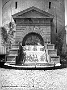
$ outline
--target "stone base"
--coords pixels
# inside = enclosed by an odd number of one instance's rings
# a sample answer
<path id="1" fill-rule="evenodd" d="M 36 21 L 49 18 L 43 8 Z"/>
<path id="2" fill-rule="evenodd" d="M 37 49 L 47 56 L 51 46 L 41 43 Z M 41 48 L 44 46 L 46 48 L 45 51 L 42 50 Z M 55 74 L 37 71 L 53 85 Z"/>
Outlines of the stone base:
<path id="1" fill-rule="evenodd" d="M 22 61 L 21 57 L 17 60 L 22 62 L 20 62 L 20 64 L 20 65 L 25 66 L 33 66 L 34 68 L 37 67 L 41 67 L 39 66 L 43 67 L 47 67 L 53 65 L 53 66 L 56 65 L 60 65 L 60 56 L 57 56 L 57 51 L 58 50 L 54 49 L 54 44 L 48 44 L 44 46 L 31 46 L 33 45 L 22 46 L 23 48 L 24 57 Z M 7 63 L 12 65 L 12 64 L 16 65 L 16 64 L 17 58 L 16 58 L 18 55 L 18 49 L 19 51 L 18 46 L 17 44 L 16 46 L 17 46 L 16 48 L 15 45 L 13 45 L 12 44 L 13 47 L 10 51 L 8 56 L 7 57 L 7 62 L 6 60 Z M 19 63 L 17 63 L 18 66 L 19 64 Z M 16 54 L 17 56 L 16 57 L 15 56 Z"/>
<path id="2" fill-rule="evenodd" d="M 44 69 L 52 67 L 51 68 L 53 67 L 60 66 L 62 65 L 59 63 L 55 65 L 55 64 L 44 63 L 40 63 L 34 64 L 35 63 L 27 64 L 15 65 L 12 64 L 12 65 L 8 63 L 6 63 L 3 65 L 10 67 L 21 69 Z"/>
<path id="3" fill-rule="evenodd" d="M 60 56 L 50 56 L 50 62 L 54 64 L 56 64 L 60 63 Z"/>

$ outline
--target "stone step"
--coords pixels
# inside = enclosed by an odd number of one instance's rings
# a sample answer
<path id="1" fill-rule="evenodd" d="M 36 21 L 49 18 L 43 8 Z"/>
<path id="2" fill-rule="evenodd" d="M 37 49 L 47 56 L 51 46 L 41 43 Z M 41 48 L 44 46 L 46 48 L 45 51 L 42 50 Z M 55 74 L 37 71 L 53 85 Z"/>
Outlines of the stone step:
<path id="1" fill-rule="evenodd" d="M 14 57 L 19 55 L 17 54 L 9 54 L 8 56 L 7 54 L 7 58 L 9 56 L 10 57 Z"/>
<path id="2" fill-rule="evenodd" d="M 10 49 L 9 54 L 18 54 L 18 50 L 11 50 Z"/>
<path id="3" fill-rule="evenodd" d="M 14 56 L 7 56 L 6 58 L 7 60 L 5 61 L 15 61 L 16 59 L 16 57 Z"/>
<path id="4" fill-rule="evenodd" d="M 57 49 L 48 50 L 47 48 L 46 53 L 47 55 L 52 56 L 57 56 Z"/>
<path id="5" fill-rule="evenodd" d="M 13 50 L 19 50 L 19 48 L 13 48 L 9 50 L 15 51 Z"/>
<path id="6" fill-rule="evenodd" d="M 31 68 L 29 69 L 36 68 L 49 68 L 47 67 L 51 68 L 49 67 L 54 67 L 54 64 L 53 64 L 46 66 L 39 66 L 35 65 L 37 66 L 33 65 L 32 66 L 24 65 L 18 65 L 6 63 L 4 65 L 13 67 L 18 68 L 23 68 L 21 69 L 25 68 L 26 69 Z"/>
<path id="7" fill-rule="evenodd" d="M 10 64 L 11 66 L 11 64 L 14 65 L 17 63 L 14 61 L 7 61 L 6 63 Z"/>
<path id="8" fill-rule="evenodd" d="M 16 56 L 17 58 L 18 54 L 10 54 L 6 56 L 6 61 L 16 61 Z"/>
<path id="9" fill-rule="evenodd" d="M 19 45 L 17 44 L 15 44 L 10 47 L 12 48 L 19 48 Z"/>
<path id="10" fill-rule="evenodd" d="M 60 56 L 50 56 L 50 63 L 54 63 L 55 64 L 60 63 Z"/>
<path id="11" fill-rule="evenodd" d="M 17 46 L 19 45 L 19 42 L 11 44 L 14 46 L 14 45 Z M 16 38 L 15 37 L 15 39 L 16 39 Z"/>
<path id="12" fill-rule="evenodd" d="M 25 66 L 51 66 L 55 64 L 47 63 L 34 63 L 30 62 L 32 63 L 24 63 Z"/>
<path id="13" fill-rule="evenodd" d="M 55 45 L 53 44 L 47 44 L 47 48 L 48 50 L 52 50 L 55 49 Z"/>
<path id="14" fill-rule="evenodd" d="M 15 63 L 15 61 L 11 60 L 13 61 L 5 61 L 8 63 Z"/>
<path id="15" fill-rule="evenodd" d="M 16 56 L 18 55 L 14 54 L 16 55 L 12 54 L 8 54 L 10 55 L 6 56 L 6 63 L 13 64 L 17 63 L 16 62 Z"/>

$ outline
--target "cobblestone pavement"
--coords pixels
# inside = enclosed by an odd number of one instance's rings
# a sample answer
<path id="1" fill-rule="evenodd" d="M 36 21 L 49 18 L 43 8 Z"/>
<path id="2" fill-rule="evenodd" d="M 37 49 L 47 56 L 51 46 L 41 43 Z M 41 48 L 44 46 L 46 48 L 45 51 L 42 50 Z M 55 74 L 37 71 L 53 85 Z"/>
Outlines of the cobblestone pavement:
<path id="1" fill-rule="evenodd" d="M 0 68 L 0 90 L 67 90 L 67 68 L 62 69 L 50 70 L 44 70 L 46 71 L 42 70 L 17 70 Z"/>

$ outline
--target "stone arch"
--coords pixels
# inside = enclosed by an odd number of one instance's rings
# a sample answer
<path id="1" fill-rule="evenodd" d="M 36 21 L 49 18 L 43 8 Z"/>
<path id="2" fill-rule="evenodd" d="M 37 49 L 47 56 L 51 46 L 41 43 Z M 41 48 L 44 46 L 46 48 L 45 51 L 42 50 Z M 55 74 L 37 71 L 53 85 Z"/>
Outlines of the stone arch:
<path id="1" fill-rule="evenodd" d="M 41 45 L 44 45 L 44 41 L 41 35 L 37 33 L 33 32 L 29 32 L 31 33 L 26 34 L 24 38 L 23 37 L 22 46 L 29 45 L 39 45 L 37 44 Z"/>

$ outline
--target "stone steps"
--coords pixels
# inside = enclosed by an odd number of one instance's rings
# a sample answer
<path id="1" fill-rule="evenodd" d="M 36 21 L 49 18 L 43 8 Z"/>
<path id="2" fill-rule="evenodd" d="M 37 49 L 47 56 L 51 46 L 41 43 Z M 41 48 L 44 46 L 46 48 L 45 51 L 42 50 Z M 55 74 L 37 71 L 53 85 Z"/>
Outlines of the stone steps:
<path id="1" fill-rule="evenodd" d="M 39 66 L 35 65 L 37 66 L 34 65 L 17 65 L 5 63 L 4 65 L 5 65 L 16 68 L 27 69 L 40 69 L 40 68 L 44 69 L 52 67 L 55 67 L 54 64 L 49 64 L 48 66 L 46 65 L 41 66 L 43 65 Z M 60 66 L 62 65 L 57 65 Z"/>
<path id="2" fill-rule="evenodd" d="M 54 64 L 60 63 L 60 56 L 50 56 L 50 61 L 53 65 Z"/>
<path id="3" fill-rule="evenodd" d="M 9 52 L 9 54 L 18 54 L 18 49 L 11 49 Z"/>
<path id="4" fill-rule="evenodd" d="M 6 62 L 10 64 L 15 64 L 16 62 L 16 56 L 18 55 L 10 54 L 6 57 Z"/>
<path id="5" fill-rule="evenodd" d="M 55 49 L 55 45 L 53 44 L 47 44 L 47 49 L 50 50 L 54 50 Z"/>
<path id="6" fill-rule="evenodd" d="M 52 56 L 57 56 L 57 49 L 52 50 L 48 50 L 47 48 L 46 53 L 47 55 Z"/>
<path id="7" fill-rule="evenodd" d="M 16 58 L 18 55 L 19 46 L 16 44 L 17 45 L 13 44 L 11 50 L 10 48 L 9 53 L 6 57 L 6 63 L 13 65 L 17 64 L 16 63 Z"/>
<path id="8" fill-rule="evenodd" d="M 6 63 L 11 65 L 15 65 L 16 64 L 15 61 L 7 61 Z"/>
<path id="9" fill-rule="evenodd" d="M 60 63 L 60 56 L 57 56 L 57 50 L 55 48 L 54 44 L 48 44 L 50 45 L 46 45 L 42 47 L 41 45 L 41 48 L 45 47 L 44 50 L 46 50 L 46 54 L 47 58 L 46 57 L 47 61 L 48 62 L 41 62 L 43 63 L 36 62 L 38 63 L 34 62 L 35 63 L 31 62 L 30 63 L 26 62 L 28 63 L 24 62 L 24 66 L 45 66 L 46 67 L 57 64 L 58 63 Z M 11 50 L 10 48 L 9 55 L 7 57 L 7 62 L 5 62 L 11 65 L 14 64 L 15 66 L 16 62 L 16 58 L 18 55 L 19 46 L 17 45 L 11 45 L 13 46 Z M 32 48 L 33 46 L 28 47 L 30 46 L 24 47 L 25 48 L 29 48 L 31 47 Z M 40 47 L 35 46 L 39 49 L 36 49 L 41 51 L 42 50 L 38 48 Z M 28 51 L 27 49 L 26 53 Z M 45 54 L 45 51 L 44 52 Z M 30 49 L 30 50 L 31 50 L 31 49 Z"/>
<path id="10" fill-rule="evenodd" d="M 53 64 L 49 63 L 51 64 L 47 63 L 34 63 L 30 62 L 32 63 L 25 63 L 24 66 L 51 66 L 55 64 L 51 63 Z"/>
<path id="11" fill-rule="evenodd" d="M 14 43 L 11 47 L 12 49 L 15 48 L 13 49 L 18 49 L 19 47 L 19 45 L 17 44 L 15 45 Z"/>

